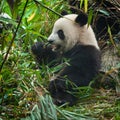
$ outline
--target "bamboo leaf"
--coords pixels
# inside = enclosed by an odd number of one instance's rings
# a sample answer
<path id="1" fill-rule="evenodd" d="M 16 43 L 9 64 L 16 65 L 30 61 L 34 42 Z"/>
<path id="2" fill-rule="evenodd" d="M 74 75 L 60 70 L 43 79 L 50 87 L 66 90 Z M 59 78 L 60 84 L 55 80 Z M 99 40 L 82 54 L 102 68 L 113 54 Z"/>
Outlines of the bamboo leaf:
<path id="1" fill-rule="evenodd" d="M 84 0 L 84 10 L 86 14 L 88 10 L 88 0 Z"/>
<path id="2" fill-rule="evenodd" d="M 100 10 L 102 9 L 98 10 L 99 12 L 107 16 L 109 16 L 109 12 L 105 10 Z"/>
<path id="3" fill-rule="evenodd" d="M 111 31 L 110 26 L 108 26 L 108 31 L 110 39 L 111 42 L 114 47 L 116 47 L 116 46 L 113 39 Z"/>
<path id="4" fill-rule="evenodd" d="M 93 17 L 93 11 L 94 10 L 90 9 L 88 17 L 88 27 L 90 25 Z"/>
<path id="5" fill-rule="evenodd" d="M 80 3 L 80 8 L 82 8 L 83 2 L 83 0 L 81 0 Z"/>
<path id="6" fill-rule="evenodd" d="M 0 22 L 7 23 L 14 25 L 18 25 L 17 24 L 14 20 L 8 18 L 0 17 Z"/>

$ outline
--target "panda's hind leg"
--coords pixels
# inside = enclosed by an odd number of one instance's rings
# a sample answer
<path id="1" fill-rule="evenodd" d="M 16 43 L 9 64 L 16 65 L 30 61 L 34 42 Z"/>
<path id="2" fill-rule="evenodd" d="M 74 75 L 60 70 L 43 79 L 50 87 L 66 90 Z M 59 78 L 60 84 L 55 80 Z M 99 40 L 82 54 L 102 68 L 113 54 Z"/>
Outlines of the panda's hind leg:
<path id="1" fill-rule="evenodd" d="M 63 80 L 57 78 L 57 79 L 50 81 L 49 87 L 49 91 L 53 99 L 54 103 L 55 104 L 59 106 L 60 105 L 66 104 L 70 106 L 72 106 L 77 102 L 77 98 L 72 94 L 70 88 L 69 87 L 71 86 L 67 85 L 66 84 L 66 80 L 63 79 Z"/>

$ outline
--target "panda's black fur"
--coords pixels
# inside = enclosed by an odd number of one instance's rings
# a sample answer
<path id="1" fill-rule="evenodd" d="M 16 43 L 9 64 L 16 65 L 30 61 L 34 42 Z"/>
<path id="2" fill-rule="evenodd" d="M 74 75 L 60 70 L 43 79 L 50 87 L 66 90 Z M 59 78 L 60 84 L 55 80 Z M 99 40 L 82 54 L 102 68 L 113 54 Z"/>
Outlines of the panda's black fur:
<path id="1" fill-rule="evenodd" d="M 52 46 L 47 46 L 40 42 L 38 42 L 32 46 L 32 52 L 34 55 L 38 63 L 41 64 L 44 62 L 44 64 L 49 65 L 47 64 L 51 63 L 50 67 L 54 67 L 58 60 L 58 63 L 60 63 L 60 59 L 64 58 L 68 59 L 68 64 L 65 64 L 61 71 L 57 74 L 55 78 L 51 80 L 48 89 L 49 91 L 54 100 L 54 103 L 58 105 L 60 105 L 66 103 L 66 102 L 70 104 L 68 105 L 72 105 L 76 103 L 77 98 L 72 93 L 76 92 L 75 87 L 86 86 L 88 86 L 91 80 L 93 80 L 96 75 L 97 75 L 100 68 L 100 50 L 95 47 L 96 46 L 89 45 L 85 45 L 77 43 L 69 50 L 65 52 L 55 51 L 54 51 Z M 81 13 L 75 20 L 75 22 L 79 24 L 81 26 L 85 26 L 83 25 L 87 24 L 87 16 Z M 60 38 L 64 40 L 65 38 L 65 36 L 62 30 L 57 33 Z M 52 42 L 50 41 L 49 41 L 50 43 Z"/>

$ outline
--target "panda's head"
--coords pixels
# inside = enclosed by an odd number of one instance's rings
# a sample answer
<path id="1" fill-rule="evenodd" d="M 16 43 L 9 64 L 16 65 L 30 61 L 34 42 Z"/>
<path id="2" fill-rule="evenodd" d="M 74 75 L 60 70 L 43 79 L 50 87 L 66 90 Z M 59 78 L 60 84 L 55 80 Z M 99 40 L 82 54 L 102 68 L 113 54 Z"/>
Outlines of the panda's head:
<path id="1" fill-rule="evenodd" d="M 59 51 L 67 52 L 68 51 L 73 48 L 76 44 L 87 45 L 92 45 L 96 47 L 98 49 L 99 49 L 94 33 L 91 27 L 87 25 L 87 16 L 84 14 L 82 13 L 78 15 L 76 14 L 72 14 L 66 15 L 63 17 L 58 19 L 55 23 L 51 34 L 48 38 L 49 43 L 54 46 L 54 50 Z"/>

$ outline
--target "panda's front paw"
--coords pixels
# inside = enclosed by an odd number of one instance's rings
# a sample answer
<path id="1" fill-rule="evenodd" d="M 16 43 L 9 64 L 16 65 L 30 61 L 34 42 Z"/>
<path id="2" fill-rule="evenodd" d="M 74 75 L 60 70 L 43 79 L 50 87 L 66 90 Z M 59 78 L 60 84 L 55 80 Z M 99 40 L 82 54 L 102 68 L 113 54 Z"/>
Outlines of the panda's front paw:
<path id="1" fill-rule="evenodd" d="M 41 42 L 36 42 L 31 48 L 32 53 L 35 55 L 41 54 L 39 53 L 42 52 L 44 48 L 44 44 Z"/>
<path id="2" fill-rule="evenodd" d="M 35 60 L 36 58 L 37 64 L 38 62 L 40 66 L 46 59 L 45 58 L 46 54 L 46 50 L 45 46 L 44 48 L 45 44 L 41 42 L 39 42 L 35 43 L 31 48 L 31 51 L 34 56 Z"/>

